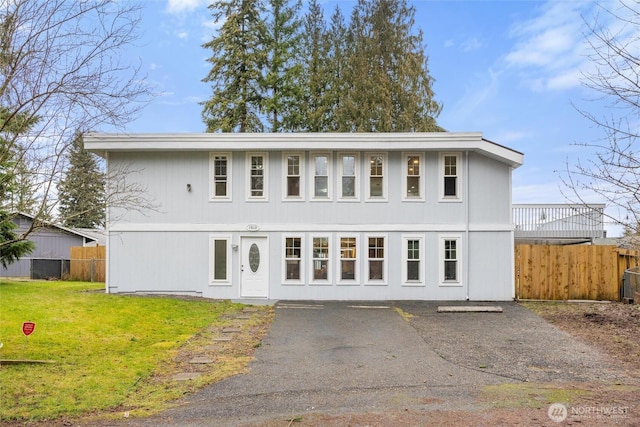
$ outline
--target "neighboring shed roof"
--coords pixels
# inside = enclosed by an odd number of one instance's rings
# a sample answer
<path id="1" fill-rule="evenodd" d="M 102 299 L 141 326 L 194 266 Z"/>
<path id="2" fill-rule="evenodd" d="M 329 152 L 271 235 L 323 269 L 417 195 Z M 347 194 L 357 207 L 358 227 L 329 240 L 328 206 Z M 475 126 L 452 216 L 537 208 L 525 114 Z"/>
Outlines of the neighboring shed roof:
<path id="1" fill-rule="evenodd" d="M 69 228 L 56 224 L 52 222 L 41 220 L 37 221 L 43 226 L 55 228 L 68 233 L 76 235 L 82 237 L 86 240 L 94 241 L 101 245 L 106 245 L 106 238 L 103 230 L 96 229 L 76 228 Z M 32 221 L 36 220 L 34 216 L 26 213 L 17 213 L 17 216 L 21 216 Z"/>
<path id="2" fill-rule="evenodd" d="M 480 132 L 436 132 L 432 133 L 181 133 L 153 134 L 101 134 L 91 133 L 84 136 L 85 149 L 105 157 L 107 152 L 136 152 L 147 151 L 151 152 L 174 151 L 243 151 L 256 150 L 271 151 L 294 150 L 318 150 L 409 151 L 413 150 L 442 151 L 452 150 L 477 152 L 507 164 L 515 168 L 523 164 L 523 154 L 517 151 L 484 139 Z"/>

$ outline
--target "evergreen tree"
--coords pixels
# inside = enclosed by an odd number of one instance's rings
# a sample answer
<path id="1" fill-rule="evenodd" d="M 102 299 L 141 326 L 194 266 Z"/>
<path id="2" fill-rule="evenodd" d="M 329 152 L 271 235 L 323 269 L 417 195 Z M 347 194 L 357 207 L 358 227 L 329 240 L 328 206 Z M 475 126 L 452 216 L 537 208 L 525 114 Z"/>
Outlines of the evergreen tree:
<path id="1" fill-rule="evenodd" d="M 329 56 L 327 31 L 322 9 L 317 0 L 311 0 L 304 22 L 304 29 L 302 42 L 304 55 L 302 56 L 303 66 L 303 75 L 302 84 L 304 93 L 303 94 L 302 116 L 304 121 L 301 129 L 313 132 L 321 132 L 327 129 L 326 122 L 330 106 L 327 101 L 327 92 L 329 81 Z"/>
<path id="2" fill-rule="evenodd" d="M 348 35 L 344 15 L 337 5 L 331 18 L 331 24 L 328 32 L 326 36 L 329 53 L 329 58 L 327 62 L 328 71 L 327 72 L 329 80 L 327 83 L 326 103 L 329 110 L 326 120 L 326 129 L 330 131 L 345 132 L 351 130 L 347 128 L 344 111 L 345 96 L 351 89 L 351 85 L 348 74 L 346 72 L 346 66 L 348 55 Z"/>
<path id="3" fill-rule="evenodd" d="M 216 22 L 225 21 L 216 36 L 203 46 L 212 50 L 212 69 L 204 81 L 213 83 L 213 97 L 204 103 L 203 119 L 209 132 L 261 131 L 265 128 L 263 119 L 271 131 L 413 132 L 442 131 L 435 121 L 442 107 L 435 99 L 421 32 L 415 30 L 415 9 L 407 5 L 407 0 L 359 0 L 347 25 L 340 9 L 336 7 L 328 30 L 318 0 L 312 0 L 304 20 L 304 34 L 298 34 L 301 22 L 297 17 L 300 7 L 299 0 L 291 7 L 288 0 L 217 0 L 211 6 Z"/>
<path id="4" fill-rule="evenodd" d="M 359 0 L 353 12 L 347 36 L 349 48 L 346 71 L 346 77 L 351 85 L 343 105 L 342 118 L 347 131 L 367 132 L 441 131 L 435 120 L 441 110 L 441 106 L 434 99 L 434 93 L 432 89 L 433 80 L 428 71 L 428 59 L 424 52 L 422 32 L 414 30 L 415 20 L 415 9 L 407 4 L 407 0 Z"/>
<path id="5" fill-rule="evenodd" d="M 93 228 L 103 226 L 105 221 L 105 182 L 104 175 L 100 170 L 94 155 L 84 150 L 82 134 L 78 133 L 74 139 L 68 154 L 68 164 L 64 177 L 57 186 L 59 203 L 59 214 L 62 224 L 68 227 Z"/>
<path id="6" fill-rule="evenodd" d="M 301 37 L 300 32 L 301 23 L 298 17 L 298 13 L 301 8 L 301 2 L 297 0 L 293 6 L 289 6 L 289 0 L 269 0 L 269 17 L 266 27 L 265 48 L 267 58 L 265 76 L 263 82 L 264 97 L 263 102 L 263 108 L 272 132 L 288 131 L 300 129 L 302 122 L 300 111 L 302 92 L 301 85 L 302 67 L 300 60 Z"/>
<path id="7" fill-rule="evenodd" d="M 213 66 L 203 81 L 212 84 L 213 92 L 211 99 L 202 103 L 204 107 L 202 115 L 207 132 L 262 132 L 264 127 L 260 117 L 260 111 L 264 98 L 260 85 L 266 58 L 264 46 L 265 28 L 261 18 L 262 6 L 260 0 L 220 0 L 212 3 L 208 8 L 213 11 L 215 24 L 224 21 L 214 38 L 202 46 L 213 54 L 208 60 Z"/>
<path id="8" fill-rule="evenodd" d="M 25 236 L 17 235 L 14 230 L 18 227 L 13 220 L 17 213 L 9 202 L 20 188 L 18 180 L 20 172 L 19 165 L 23 164 L 24 151 L 17 142 L 19 137 L 30 129 L 37 121 L 36 117 L 23 114 L 11 114 L 8 109 L 0 107 L 0 264 L 5 267 L 35 250 L 35 244 L 25 239 Z"/>

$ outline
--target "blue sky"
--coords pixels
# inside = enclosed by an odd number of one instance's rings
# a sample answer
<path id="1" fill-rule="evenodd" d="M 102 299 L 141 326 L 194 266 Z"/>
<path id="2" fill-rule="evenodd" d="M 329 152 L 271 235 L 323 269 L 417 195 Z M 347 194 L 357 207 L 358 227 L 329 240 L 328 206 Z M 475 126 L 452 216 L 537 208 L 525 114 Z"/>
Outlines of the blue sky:
<path id="1" fill-rule="evenodd" d="M 437 99 L 443 103 L 443 111 L 438 120 L 439 124 L 450 131 L 481 131 L 485 138 L 525 153 L 525 164 L 513 173 L 513 203 L 565 203 L 559 171 L 580 160 L 590 159 L 589 153 L 575 143 L 595 141 L 602 134 L 576 110 L 577 106 L 597 115 L 608 114 L 601 103 L 592 100 L 598 96 L 581 85 L 581 73 L 589 71 L 588 48 L 584 40 L 584 17 L 588 19 L 598 12 L 598 5 L 592 1 L 570 0 L 554 1 L 435 1 L 415 0 L 410 3 L 416 7 L 416 27 L 423 30 L 431 75 L 436 79 L 434 86 Z M 150 0 L 144 3 L 140 31 L 143 37 L 130 52 L 132 57 L 141 61 L 142 70 L 159 94 L 126 129 L 133 132 L 204 132 L 199 102 L 210 97 L 211 89 L 200 81 L 210 69 L 206 60 L 209 53 L 200 46 L 212 37 L 215 30 L 207 0 Z M 325 17 L 330 17 L 337 2 L 324 1 Z M 356 1 L 338 2 L 347 17 Z M 620 228 L 608 227 L 609 235 L 620 233 Z M 588 201 L 602 202 L 596 198 L 586 195 Z"/>

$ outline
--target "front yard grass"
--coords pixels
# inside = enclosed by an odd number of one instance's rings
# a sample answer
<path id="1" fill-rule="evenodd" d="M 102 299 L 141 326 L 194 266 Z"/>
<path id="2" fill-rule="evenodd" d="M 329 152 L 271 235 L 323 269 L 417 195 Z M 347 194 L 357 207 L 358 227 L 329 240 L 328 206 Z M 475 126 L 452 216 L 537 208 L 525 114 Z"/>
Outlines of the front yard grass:
<path id="1" fill-rule="evenodd" d="M 206 327 L 227 324 L 232 315 L 242 310 L 243 306 L 226 301 L 111 295 L 103 293 L 104 284 L 76 282 L 34 282 L 0 281 L 0 360 L 23 359 L 52 360 L 52 364 L 1 364 L 0 369 L 0 420 L 49 420 L 61 417 L 75 417 L 114 411 L 121 413 L 131 410 L 150 413 L 166 408 L 168 402 L 213 378 L 205 376 L 199 381 L 168 381 L 167 376 L 175 367 L 174 358 L 191 342 L 212 329 Z M 244 364 L 219 367 L 217 376 L 229 376 L 245 368 Z M 22 323 L 26 321 L 36 322 L 35 331 L 26 339 L 22 332 Z"/>

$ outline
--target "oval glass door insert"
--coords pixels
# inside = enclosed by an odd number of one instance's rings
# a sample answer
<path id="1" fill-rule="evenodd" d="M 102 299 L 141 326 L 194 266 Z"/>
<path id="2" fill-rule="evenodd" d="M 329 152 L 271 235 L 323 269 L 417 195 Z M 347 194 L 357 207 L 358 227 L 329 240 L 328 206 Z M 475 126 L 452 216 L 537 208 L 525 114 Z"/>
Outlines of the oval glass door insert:
<path id="1" fill-rule="evenodd" d="M 248 257 L 249 255 L 249 265 L 252 272 L 254 273 L 258 270 L 260 262 L 260 254 L 259 249 L 256 243 L 253 243 L 250 247 Z"/>

